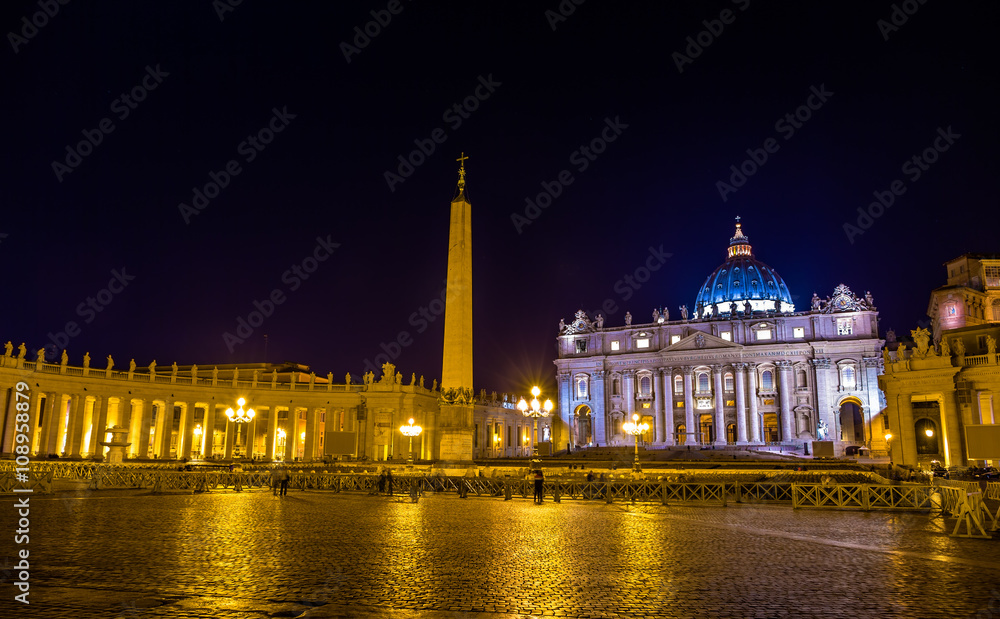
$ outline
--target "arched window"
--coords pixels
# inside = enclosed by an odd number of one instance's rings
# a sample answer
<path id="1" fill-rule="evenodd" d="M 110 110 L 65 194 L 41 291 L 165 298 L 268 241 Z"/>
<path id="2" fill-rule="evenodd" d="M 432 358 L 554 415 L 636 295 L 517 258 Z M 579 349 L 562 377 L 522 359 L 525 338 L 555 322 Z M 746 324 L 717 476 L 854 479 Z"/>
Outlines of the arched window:
<path id="1" fill-rule="evenodd" d="M 994 299 L 992 303 L 992 307 L 993 319 L 995 321 L 1000 321 L 1000 299 Z"/>
<path id="2" fill-rule="evenodd" d="M 651 377 L 647 375 L 640 376 L 639 385 L 640 395 L 645 396 L 651 396 Z"/>
<path id="3" fill-rule="evenodd" d="M 774 387 L 773 380 L 773 374 L 771 370 L 764 370 L 761 375 L 761 389 L 764 391 L 773 391 Z"/>
<path id="4" fill-rule="evenodd" d="M 841 369 L 841 386 L 845 389 L 854 389 L 856 386 L 856 371 L 854 365 L 844 365 Z"/>
<path id="5" fill-rule="evenodd" d="M 698 374 L 697 390 L 701 392 L 705 392 L 709 391 L 709 376 L 707 372 L 702 372 Z"/>
<path id="6" fill-rule="evenodd" d="M 798 370 L 796 374 L 796 386 L 800 388 L 805 388 L 807 385 L 807 376 L 805 370 Z"/>
<path id="7" fill-rule="evenodd" d="M 586 377 L 580 376 L 577 380 L 577 397 L 581 399 L 588 397 L 588 386 Z"/>
<path id="8" fill-rule="evenodd" d="M 683 393 L 683 377 L 677 374 L 674 378 L 674 391 L 677 395 Z"/>
<path id="9" fill-rule="evenodd" d="M 724 390 L 727 392 L 732 392 L 734 389 L 734 374 L 727 372 L 724 376 Z"/>

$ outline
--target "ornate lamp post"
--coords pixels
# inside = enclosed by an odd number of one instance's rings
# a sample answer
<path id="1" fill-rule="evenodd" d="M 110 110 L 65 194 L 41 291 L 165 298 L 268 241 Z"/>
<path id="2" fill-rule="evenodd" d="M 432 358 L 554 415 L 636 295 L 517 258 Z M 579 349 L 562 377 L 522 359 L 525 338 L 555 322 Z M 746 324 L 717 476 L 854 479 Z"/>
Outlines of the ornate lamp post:
<path id="1" fill-rule="evenodd" d="M 635 412 L 632 417 L 634 421 L 623 423 L 623 430 L 624 432 L 633 436 L 635 447 L 633 468 L 633 472 L 637 473 L 641 472 L 641 468 L 639 464 L 638 455 L 638 437 L 649 429 L 648 423 L 639 423 L 639 415 Z"/>
<path id="2" fill-rule="evenodd" d="M 255 411 L 251 408 L 244 410 L 244 406 L 247 401 L 242 397 L 237 400 L 239 409 L 235 411 L 230 407 L 224 412 L 229 420 L 237 424 L 237 428 L 236 447 L 240 448 L 242 441 L 240 437 L 240 429 L 242 424 L 250 422 L 256 415 Z"/>
<path id="3" fill-rule="evenodd" d="M 200 458 L 202 453 L 201 443 L 203 431 L 200 424 L 197 424 L 193 430 L 194 438 L 194 444 L 200 448 L 196 452 L 196 458 Z"/>
<path id="4" fill-rule="evenodd" d="M 546 399 L 543 406 L 540 402 L 538 398 L 541 392 L 538 386 L 532 386 L 531 393 L 533 397 L 530 403 L 530 409 L 527 401 L 522 397 L 517 404 L 517 408 L 527 417 L 533 418 L 534 422 L 534 436 L 532 455 L 533 458 L 537 458 L 538 420 L 539 417 L 548 417 L 554 406 L 550 399 Z"/>
<path id="5" fill-rule="evenodd" d="M 422 431 L 421 427 L 417 425 L 414 425 L 414 419 L 410 418 L 408 421 L 408 425 L 404 425 L 400 427 L 400 432 L 405 436 L 409 437 L 409 448 L 407 465 L 408 469 L 413 467 L 412 444 L 413 437 L 419 436 Z"/>
<path id="6" fill-rule="evenodd" d="M 885 441 L 886 443 L 887 451 L 889 459 L 890 467 L 892 464 L 891 439 L 893 438 L 893 435 L 887 431 L 884 436 Z"/>

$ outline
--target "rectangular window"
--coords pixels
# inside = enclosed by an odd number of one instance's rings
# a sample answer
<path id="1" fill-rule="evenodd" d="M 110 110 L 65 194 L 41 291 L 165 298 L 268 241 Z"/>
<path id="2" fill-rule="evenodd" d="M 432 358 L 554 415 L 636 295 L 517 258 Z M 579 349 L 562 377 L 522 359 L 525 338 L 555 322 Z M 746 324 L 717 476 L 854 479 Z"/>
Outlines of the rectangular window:
<path id="1" fill-rule="evenodd" d="M 684 406 L 684 402 L 682 401 L 676 401 L 675 406 L 677 408 L 683 408 Z"/>
<path id="2" fill-rule="evenodd" d="M 636 340 L 636 349 L 644 349 L 649 348 L 650 342 L 648 338 L 641 338 Z"/>
<path id="3" fill-rule="evenodd" d="M 587 341 L 582 339 L 575 341 L 576 351 L 578 353 L 587 353 Z"/>
<path id="4" fill-rule="evenodd" d="M 671 335 L 670 340 L 671 345 L 678 343 L 680 341 L 681 337 L 680 335 Z"/>
<path id="5" fill-rule="evenodd" d="M 620 341 L 616 340 L 615 340 L 611 342 L 611 350 L 614 351 L 619 351 L 620 349 Z"/>
<path id="6" fill-rule="evenodd" d="M 725 402 L 725 406 L 730 407 L 735 407 L 735 400 L 726 400 Z"/>
<path id="7" fill-rule="evenodd" d="M 794 327 L 793 330 L 793 337 L 796 338 L 804 338 L 804 328 L 802 327 Z"/>
<path id="8" fill-rule="evenodd" d="M 992 288 L 1000 287 L 1000 266 L 984 266 L 983 270 L 985 281 L 985 286 Z"/>
<path id="9" fill-rule="evenodd" d="M 837 331 L 838 335 L 851 335 L 853 332 L 853 318 L 837 318 Z"/>
<path id="10" fill-rule="evenodd" d="M 732 341 L 732 332 L 730 331 L 724 331 L 720 333 L 721 339 L 725 340 L 726 341 Z"/>
<path id="11" fill-rule="evenodd" d="M 977 343 L 980 350 L 983 351 L 987 350 L 987 342 L 986 335 L 979 335 L 977 338 Z"/>
<path id="12" fill-rule="evenodd" d="M 771 329 L 759 329 L 757 332 L 757 340 L 771 340 Z"/>
<path id="13" fill-rule="evenodd" d="M 647 409 L 651 408 L 651 403 L 647 402 L 643 402 L 642 404 L 642 408 Z"/>

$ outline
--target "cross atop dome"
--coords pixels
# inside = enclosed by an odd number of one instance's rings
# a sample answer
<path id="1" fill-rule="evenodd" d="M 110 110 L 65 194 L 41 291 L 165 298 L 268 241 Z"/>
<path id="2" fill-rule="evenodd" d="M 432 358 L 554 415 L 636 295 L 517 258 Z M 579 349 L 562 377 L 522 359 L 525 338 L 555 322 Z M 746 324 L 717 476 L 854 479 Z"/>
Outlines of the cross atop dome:
<path id="1" fill-rule="evenodd" d="M 752 252 L 752 248 L 747 237 L 742 233 L 742 226 L 740 222 L 740 216 L 736 216 L 735 232 L 734 236 L 730 238 L 730 244 L 727 250 L 727 259 L 731 259 L 738 256 L 753 256 Z"/>

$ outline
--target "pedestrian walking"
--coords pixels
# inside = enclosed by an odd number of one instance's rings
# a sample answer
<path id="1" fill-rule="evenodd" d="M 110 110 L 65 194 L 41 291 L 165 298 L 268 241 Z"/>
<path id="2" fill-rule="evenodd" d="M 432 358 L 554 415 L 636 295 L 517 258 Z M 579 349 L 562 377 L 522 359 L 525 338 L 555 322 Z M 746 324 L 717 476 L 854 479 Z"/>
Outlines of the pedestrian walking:
<path id="1" fill-rule="evenodd" d="M 534 483 L 534 499 L 535 503 L 539 503 L 543 502 L 543 487 L 544 477 L 541 469 L 535 470 Z"/>
<path id="2" fill-rule="evenodd" d="M 380 472 L 377 482 L 378 493 L 383 495 L 385 491 L 386 477 L 384 470 L 383 472 Z"/>

